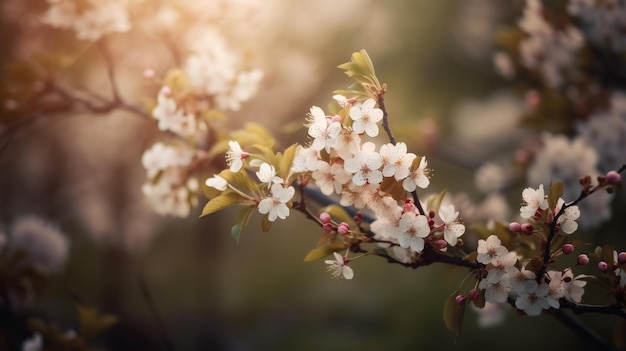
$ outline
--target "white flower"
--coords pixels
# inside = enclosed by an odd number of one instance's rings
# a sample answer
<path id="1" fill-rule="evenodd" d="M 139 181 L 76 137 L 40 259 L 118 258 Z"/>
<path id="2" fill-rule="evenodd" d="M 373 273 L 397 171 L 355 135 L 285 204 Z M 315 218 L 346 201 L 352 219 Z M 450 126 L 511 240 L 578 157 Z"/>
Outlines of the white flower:
<path id="1" fill-rule="evenodd" d="M 345 160 L 352 158 L 358 153 L 360 152 L 361 139 L 359 134 L 350 129 L 343 129 L 337 138 L 337 144 L 335 150 L 338 156 Z"/>
<path id="2" fill-rule="evenodd" d="M 344 259 L 341 255 L 336 252 L 333 253 L 335 260 L 324 260 L 327 265 L 327 269 L 331 274 L 333 278 L 338 278 L 343 277 L 344 279 L 351 280 L 354 275 L 352 268 L 347 265 Z"/>
<path id="3" fill-rule="evenodd" d="M 39 218 L 32 216 L 18 218 L 14 223 L 10 235 L 10 243 L 12 247 L 24 250 L 28 255 L 28 260 L 38 269 L 45 273 L 56 272 L 60 271 L 67 261 L 69 252 L 69 241 L 65 234 L 55 227 Z"/>
<path id="4" fill-rule="evenodd" d="M 515 293 L 527 293 L 532 291 L 535 287 L 531 281 L 535 281 L 536 277 L 535 273 L 522 267 L 521 270 L 514 266 L 512 266 L 507 268 L 507 272 L 506 276 L 508 280 L 508 285 L 510 286 L 510 290 Z"/>
<path id="5" fill-rule="evenodd" d="M 176 102 L 170 95 L 168 87 L 163 87 L 158 94 L 158 105 L 153 109 L 152 114 L 158 121 L 158 128 L 163 131 L 169 130 L 182 136 L 193 136 L 198 130 L 196 118 L 193 114 L 185 113 L 185 111 L 178 109 Z"/>
<path id="6" fill-rule="evenodd" d="M 43 340 L 42 336 L 38 333 L 35 333 L 32 338 L 24 340 L 22 344 L 22 351 L 41 351 L 43 348 Z"/>
<path id="7" fill-rule="evenodd" d="M 248 153 L 243 151 L 240 145 L 237 141 L 232 140 L 228 142 L 229 147 L 226 156 L 227 165 L 229 166 L 230 171 L 235 173 L 240 171 L 243 166 L 243 159 L 247 158 L 249 155 Z"/>
<path id="8" fill-rule="evenodd" d="M 537 316 L 541 314 L 542 310 L 551 308 L 547 298 L 549 291 L 549 285 L 545 283 L 537 284 L 535 280 L 531 281 L 532 289 L 527 292 L 520 292 L 515 302 L 515 306 L 520 310 L 524 311 L 529 316 Z"/>
<path id="9" fill-rule="evenodd" d="M 504 321 L 505 315 L 505 309 L 506 305 L 499 303 L 494 303 L 486 302 L 484 308 L 476 308 L 474 304 L 470 304 L 478 315 L 477 324 L 482 328 L 486 328 L 495 326 L 500 325 Z"/>
<path id="10" fill-rule="evenodd" d="M 309 118 L 307 119 L 308 133 L 313 139 L 311 147 L 317 150 L 325 149 L 328 152 L 337 145 L 337 139 L 342 130 L 342 126 L 338 119 L 331 119 L 326 116 L 322 109 L 314 105 L 310 110 Z"/>
<path id="11" fill-rule="evenodd" d="M 416 252 L 421 253 L 424 247 L 424 238 L 428 236 L 430 232 L 430 228 L 426 216 L 421 215 L 417 215 L 414 213 L 406 212 L 401 216 L 399 223 L 396 238 L 399 244 L 403 248 L 410 248 Z"/>
<path id="12" fill-rule="evenodd" d="M 416 156 L 415 154 L 407 152 L 407 145 L 401 142 L 394 145 L 390 143 L 381 146 L 380 151 L 380 155 L 383 162 L 383 168 L 382 172 L 384 177 L 389 177 L 393 176 L 396 180 L 401 180 L 405 178 L 409 175 L 410 171 L 409 169 Z"/>
<path id="13" fill-rule="evenodd" d="M 322 161 L 321 166 L 318 170 L 314 171 L 311 175 L 315 181 L 316 185 L 319 187 L 321 192 L 326 195 L 331 195 L 332 193 L 341 194 L 343 185 L 349 182 L 352 176 L 349 172 L 347 172 L 341 164 L 333 164 L 331 165 Z"/>
<path id="14" fill-rule="evenodd" d="M 491 303 L 502 303 L 506 302 L 508 298 L 509 288 L 505 281 L 500 281 L 493 283 L 489 282 L 488 279 L 482 279 L 478 285 L 479 289 L 485 289 L 485 301 Z"/>
<path id="15" fill-rule="evenodd" d="M 548 203 L 545 197 L 545 193 L 544 191 L 543 184 L 540 184 L 538 189 L 534 189 L 529 187 L 523 190 L 522 195 L 523 200 L 524 204 L 520 209 L 520 214 L 522 218 L 530 218 L 534 216 L 536 212 L 539 208 L 544 210 L 548 208 Z"/>
<path id="16" fill-rule="evenodd" d="M 417 167 L 411 171 L 410 175 L 404 179 L 403 183 L 403 187 L 406 191 L 411 192 L 415 191 L 417 187 L 424 189 L 428 187 L 429 183 L 429 179 L 427 175 L 427 162 L 425 157 L 422 157 Z"/>
<path id="17" fill-rule="evenodd" d="M 123 33 L 131 29 L 126 1 L 105 1 L 89 0 L 85 1 L 82 7 L 77 6 L 76 1 L 66 0 L 48 0 L 50 7 L 43 17 L 43 22 L 58 28 L 71 29 L 75 31 L 78 39 L 83 39 L 95 41 L 108 34 L 115 33 Z"/>
<path id="18" fill-rule="evenodd" d="M 290 214 L 289 208 L 286 204 L 291 200 L 295 193 L 295 189 L 291 186 L 286 188 L 279 184 L 272 184 L 271 191 L 272 195 L 260 201 L 258 205 L 258 209 L 261 214 L 268 214 L 268 220 L 272 222 L 277 218 L 284 219 Z"/>
<path id="19" fill-rule="evenodd" d="M 142 164 L 147 171 L 148 178 L 152 178 L 157 175 L 160 171 L 164 171 L 170 168 L 183 168 L 188 166 L 192 162 L 195 151 L 183 145 L 167 145 L 161 142 L 156 142 L 150 149 L 146 150 L 142 156 Z"/>
<path id="20" fill-rule="evenodd" d="M 444 238 L 447 243 L 453 246 L 457 244 L 457 238 L 463 235 L 465 231 L 465 226 L 457 221 L 458 215 L 459 217 L 459 212 L 455 211 L 454 205 L 450 204 L 451 205 L 441 205 L 438 212 L 439 216 L 444 224 Z"/>
<path id="21" fill-rule="evenodd" d="M 567 234 L 570 234 L 577 230 L 579 224 L 575 221 L 580 217 L 580 211 L 578 206 L 571 206 L 566 208 L 562 215 L 558 218 L 558 223 L 560 226 L 562 231 Z M 560 197 L 554 211 L 555 215 L 560 211 L 564 204 L 564 200 Z"/>
<path id="22" fill-rule="evenodd" d="M 218 175 L 214 175 L 213 177 L 209 178 L 206 179 L 205 184 L 210 187 L 212 187 L 220 191 L 223 191 L 227 189 L 228 183 L 224 178 Z"/>
<path id="23" fill-rule="evenodd" d="M 364 132 L 371 137 L 378 136 L 379 130 L 377 123 L 383 118 L 383 112 L 381 109 L 375 108 L 376 101 L 370 98 L 364 102 L 361 106 L 355 106 L 350 108 L 350 118 L 354 121 L 351 129 L 360 134 Z"/>
<path id="24" fill-rule="evenodd" d="M 379 184 L 383 179 L 382 173 L 379 169 L 382 165 L 382 161 L 380 155 L 374 151 L 375 147 L 375 144 L 371 142 L 367 142 L 362 145 L 361 153 L 356 154 L 353 158 L 346 161 L 345 162 L 344 166 L 347 171 L 354 174 L 352 180 L 353 183 L 357 185 L 364 185 L 365 183 L 374 184 Z"/>
<path id="25" fill-rule="evenodd" d="M 266 184 L 275 183 L 283 183 L 283 179 L 276 176 L 275 167 L 265 162 L 260 165 L 259 171 L 255 172 L 258 178 L 262 183 L 268 183 Z"/>
<path id="26" fill-rule="evenodd" d="M 508 253 L 506 247 L 501 246 L 501 241 L 498 237 L 494 235 L 490 235 L 486 240 L 481 239 L 478 241 L 477 254 L 477 261 L 481 263 L 486 265 L 491 263 L 493 259 L 497 256 L 504 255 Z"/>

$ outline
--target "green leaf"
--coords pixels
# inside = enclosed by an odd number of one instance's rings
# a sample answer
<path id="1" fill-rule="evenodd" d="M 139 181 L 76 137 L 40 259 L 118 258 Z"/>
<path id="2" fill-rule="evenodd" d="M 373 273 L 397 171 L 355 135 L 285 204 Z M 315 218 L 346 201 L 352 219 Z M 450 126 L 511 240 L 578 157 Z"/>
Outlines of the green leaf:
<path id="1" fill-rule="evenodd" d="M 92 340 L 105 330 L 118 322 L 118 318 L 114 315 L 108 314 L 100 314 L 96 309 L 78 305 L 77 307 L 79 316 L 80 326 L 80 335 L 87 340 Z"/>
<path id="2" fill-rule="evenodd" d="M 234 205 L 242 203 L 244 199 L 238 193 L 232 192 L 228 192 L 220 195 L 210 200 L 205 206 L 200 217 L 202 217 L 226 208 Z"/>
<path id="3" fill-rule="evenodd" d="M 309 253 L 304 257 L 304 262 L 309 262 L 321 259 L 326 257 L 334 252 L 345 250 L 348 246 L 342 242 L 336 240 L 329 243 L 313 249 L 309 251 Z"/>
<path id="4" fill-rule="evenodd" d="M 252 213 L 254 212 L 254 207 L 247 207 L 249 208 L 244 208 L 240 211 L 238 213 L 235 219 L 236 224 L 231 228 L 231 234 L 238 244 L 241 235 L 243 231 L 246 227 L 248 223 Z"/>
<path id="5" fill-rule="evenodd" d="M 562 182 L 559 181 L 551 184 L 549 189 L 548 198 L 549 208 L 551 209 L 555 209 L 557 203 L 559 198 L 562 196 L 563 192 L 564 186 Z"/>
<path id="6" fill-rule="evenodd" d="M 461 330 L 463 321 L 465 308 L 465 304 L 458 304 L 456 301 L 456 297 L 458 294 L 458 290 L 451 295 L 447 298 L 444 304 L 444 309 L 443 314 L 444 322 L 447 328 L 456 336 L 460 335 Z"/>
<path id="7" fill-rule="evenodd" d="M 289 173 L 297 150 L 298 144 L 296 143 L 287 148 L 284 152 L 281 158 L 278 166 L 277 173 L 284 179 Z M 284 180 L 288 181 L 287 179 Z"/>
<path id="8" fill-rule="evenodd" d="M 345 222 L 349 224 L 351 228 L 357 227 L 354 220 L 347 212 L 344 207 L 334 204 L 332 204 L 327 206 L 320 209 L 319 211 L 320 213 L 325 212 L 327 213 L 338 222 Z"/>

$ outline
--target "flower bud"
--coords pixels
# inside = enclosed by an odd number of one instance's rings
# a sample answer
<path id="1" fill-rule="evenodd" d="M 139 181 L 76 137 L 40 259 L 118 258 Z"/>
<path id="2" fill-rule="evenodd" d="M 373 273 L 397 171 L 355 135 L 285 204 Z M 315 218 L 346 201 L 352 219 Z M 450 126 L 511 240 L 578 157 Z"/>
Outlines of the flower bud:
<path id="1" fill-rule="evenodd" d="M 521 227 L 520 223 L 516 222 L 513 222 L 509 223 L 509 229 L 514 232 L 519 233 L 522 231 L 522 227 Z"/>
<path id="2" fill-rule="evenodd" d="M 350 227 L 349 226 L 346 222 L 341 222 L 343 223 L 340 223 L 337 229 L 337 232 L 343 235 L 348 233 L 350 231 Z"/>
<path id="3" fill-rule="evenodd" d="M 623 264 L 626 263 L 626 252 L 620 252 L 618 256 L 618 262 L 619 264 Z"/>
<path id="4" fill-rule="evenodd" d="M 574 250 L 574 246 L 572 244 L 568 243 L 564 245 L 563 244 L 562 251 L 565 254 L 571 254 Z"/>
<path id="5" fill-rule="evenodd" d="M 447 247 L 447 242 L 445 240 L 441 239 L 435 242 L 436 247 L 439 249 L 443 249 Z"/>
<path id="6" fill-rule="evenodd" d="M 405 199 L 403 207 L 403 213 L 415 213 L 417 209 L 412 200 L 410 199 Z"/>
<path id="7" fill-rule="evenodd" d="M 530 224 L 529 223 L 525 223 L 521 225 L 521 229 L 522 233 L 528 235 L 532 235 L 533 231 L 534 231 L 534 227 Z"/>
<path id="8" fill-rule="evenodd" d="M 167 97 L 171 96 L 172 92 L 170 87 L 166 86 L 163 86 L 160 91 L 160 95 L 161 94 Z"/>
<path id="9" fill-rule="evenodd" d="M 473 301 L 476 300 L 479 296 L 479 292 L 476 290 L 470 290 L 468 294 L 468 298 Z"/>
<path id="10" fill-rule="evenodd" d="M 331 220 L 331 216 L 326 212 L 322 212 L 319 216 L 320 221 L 324 224 L 326 224 L 330 222 Z"/>
<path id="11" fill-rule="evenodd" d="M 602 261 L 600 261 L 597 266 L 600 271 L 602 272 L 606 272 L 608 269 L 608 264 L 606 262 Z"/>
<path id="12" fill-rule="evenodd" d="M 335 230 L 335 229 L 331 223 L 325 223 L 322 225 L 322 229 L 327 232 L 331 232 Z"/>
<path id="13" fill-rule="evenodd" d="M 588 264 L 590 260 L 588 256 L 585 254 L 580 254 L 577 259 L 577 264 L 583 266 L 581 265 L 586 265 Z"/>
<path id="14" fill-rule="evenodd" d="M 457 304 L 461 304 L 465 303 L 465 298 L 464 296 L 459 294 L 455 297 L 455 301 Z"/>
<path id="15" fill-rule="evenodd" d="M 606 175 L 606 180 L 609 184 L 616 185 L 621 184 L 621 175 L 617 172 L 613 170 L 611 171 L 609 171 Z"/>

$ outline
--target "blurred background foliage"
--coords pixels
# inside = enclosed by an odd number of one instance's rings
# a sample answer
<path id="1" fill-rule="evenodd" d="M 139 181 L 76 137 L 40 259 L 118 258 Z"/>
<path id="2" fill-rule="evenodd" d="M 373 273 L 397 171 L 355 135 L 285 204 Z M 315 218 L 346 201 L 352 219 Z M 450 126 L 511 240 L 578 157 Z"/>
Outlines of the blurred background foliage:
<path id="1" fill-rule="evenodd" d="M 146 176 L 140 162 L 142 153 L 160 137 L 155 122 L 116 112 L 109 115 L 69 114 L 38 115 L 10 134 L 0 153 L 0 219 L 6 227 L 17 216 L 33 213 L 56 223 L 71 239 L 70 257 L 63 273 L 54 276 L 44 297 L 22 312 L 24 318 L 34 316 L 69 329 L 78 323 L 74 306 L 77 301 L 119 317 L 119 322 L 104 333 L 97 343 L 108 350 L 166 350 L 169 342 L 175 350 L 350 350 L 389 349 L 469 350 L 478 348 L 520 350 L 556 345 L 568 350 L 586 350 L 590 347 L 551 316 L 524 318 L 509 310 L 505 324 L 487 329 L 479 328 L 469 307 L 461 336 L 455 337 L 446 330 L 442 317 L 443 303 L 465 276 L 463 268 L 434 266 L 411 270 L 371 257 L 354 262 L 355 280 L 331 281 L 321 262 L 303 263 L 304 256 L 317 242 L 319 229 L 296 213 L 287 221 L 274 223 L 271 233 L 262 233 L 255 217 L 238 244 L 229 236 L 233 210 L 198 219 L 199 208 L 186 219 L 155 216 L 140 191 Z M 243 44 L 253 44 L 252 54 L 267 73 L 258 96 L 228 120 L 236 126 L 250 120 L 266 125 L 284 145 L 305 140 L 305 130 L 297 130 L 311 105 L 326 106 L 333 91 L 351 83 L 336 66 L 348 60 L 352 52 L 365 48 L 374 61 L 380 81 L 388 83 L 387 102 L 392 129 L 411 151 L 427 156 L 434 172 L 431 191 L 467 192 L 475 197 L 474 171 L 487 160 L 513 157 L 520 129 L 494 140 L 499 123 L 517 123 L 513 115 L 485 119 L 479 107 L 472 116 L 463 115 L 463 107 L 504 94 L 516 101 L 512 85 L 495 74 L 492 62 L 494 36 L 500 27 L 518 17 L 524 2 L 487 0 L 392 1 L 272 1 L 266 2 L 268 15 Z M 85 43 L 72 39 L 70 33 L 40 27 L 36 19 L 45 7 L 44 1 L 3 0 L 0 62 L 4 67 L 31 50 L 83 51 L 68 75 L 94 86 L 105 86 L 106 78 L 96 55 Z M 157 88 L 141 82 L 141 71 L 147 67 L 158 69 L 172 64 L 154 41 L 139 42 L 132 52 L 123 44 L 115 45 L 122 91 L 137 101 L 156 96 Z M 608 338 L 615 319 L 603 316 L 582 316 L 592 327 Z M 512 209 L 518 204 L 522 185 L 512 190 Z M 163 327 L 150 309 L 157 308 Z M 10 71 L 3 69 L 0 73 L 5 82 Z"/>

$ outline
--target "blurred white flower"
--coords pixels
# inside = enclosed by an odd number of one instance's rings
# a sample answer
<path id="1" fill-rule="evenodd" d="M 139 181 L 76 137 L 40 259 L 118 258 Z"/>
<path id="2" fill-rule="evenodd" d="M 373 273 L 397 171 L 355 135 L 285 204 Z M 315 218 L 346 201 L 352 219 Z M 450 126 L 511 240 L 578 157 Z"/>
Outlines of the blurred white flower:
<path id="1" fill-rule="evenodd" d="M 327 265 L 327 269 L 331 274 L 333 278 L 338 278 L 342 277 L 345 279 L 350 280 L 354 277 L 354 273 L 351 267 L 349 267 L 343 257 L 339 253 L 335 252 L 333 254 L 336 260 L 324 260 Z"/>
<path id="2" fill-rule="evenodd" d="M 43 341 L 42 337 L 39 333 L 35 333 L 32 337 L 32 338 L 24 340 L 22 344 L 22 351 L 41 351 L 43 348 Z"/>
<path id="3" fill-rule="evenodd" d="M 121 33 L 129 31 L 131 28 L 128 11 L 128 2 L 125 0 L 101 1 L 95 0 L 87 0 L 79 2 L 74 0 L 48 0 L 49 8 L 42 18 L 43 22 L 57 28 L 70 29 L 75 31 L 78 39 L 84 39 L 92 41 L 96 41 L 105 35 L 113 33 Z"/>
<path id="4" fill-rule="evenodd" d="M 9 241 L 12 248 L 24 250 L 28 255 L 27 260 L 38 269 L 46 273 L 59 272 L 63 267 L 68 259 L 69 251 L 69 241 L 65 234 L 51 224 L 38 217 L 32 216 L 25 216 L 15 220 L 11 228 Z"/>

